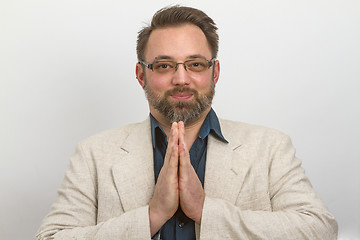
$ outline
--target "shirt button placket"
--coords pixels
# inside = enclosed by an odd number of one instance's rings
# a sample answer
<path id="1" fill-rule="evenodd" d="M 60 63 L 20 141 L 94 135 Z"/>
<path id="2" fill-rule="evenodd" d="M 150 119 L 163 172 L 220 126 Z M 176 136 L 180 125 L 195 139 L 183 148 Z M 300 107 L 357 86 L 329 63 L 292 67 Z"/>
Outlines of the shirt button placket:
<path id="1" fill-rule="evenodd" d="M 181 221 L 180 220 L 178 217 L 176 220 L 176 226 L 175 230 L 176 232 L 175 236 L 176 234 L 176 239 L 182 239 L 183 237 L 184 223 Z"/>

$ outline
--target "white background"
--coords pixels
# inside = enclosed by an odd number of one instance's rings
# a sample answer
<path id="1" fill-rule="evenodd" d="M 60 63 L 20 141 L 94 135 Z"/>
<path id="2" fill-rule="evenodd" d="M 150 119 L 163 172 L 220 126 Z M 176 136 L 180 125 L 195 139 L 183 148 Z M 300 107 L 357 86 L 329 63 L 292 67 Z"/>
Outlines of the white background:
<path id="1" fill-rule="evenodd" d="M 62 0 L 58 1 L 32 0 L 0 0 L 0 192 L 0 239 L 9 240 L 33 239 L 43 217 L 47 214 L 62 180 L 70 157 L 74 151 L 76 143 L 85 137 L 106 129 L 145 119 L 148 114 L 147 102 L 142 91 L 135 78 L 135 68 L 136 58 L 135 45 L 137 33 L 158 9 L 175 2 L 147 0 L 134 1 L 106 0 Z M 263 125 L 281 130 L 291 136 L 299 157 L 314 187 L 339 222 L 339 239 L 360 239 L 360 50 L 360 1 L 356 0 L 278 0 L 212 1 L 181 1 L 180 3 L 202 9 L 213 18 L 219 27 L 221 74 L 213 107 L 220 117 Z"/>

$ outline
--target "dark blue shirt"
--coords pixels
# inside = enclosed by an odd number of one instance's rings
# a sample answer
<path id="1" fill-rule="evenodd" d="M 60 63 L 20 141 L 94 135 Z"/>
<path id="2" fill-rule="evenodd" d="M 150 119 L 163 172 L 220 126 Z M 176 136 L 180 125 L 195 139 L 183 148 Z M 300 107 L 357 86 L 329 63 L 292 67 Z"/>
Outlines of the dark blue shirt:
<path id="1" fill-rule="evenodd" d="M 222 135 L 219 122 L 215 112 L 212 108 L 205 119 L 200 131 L 199 135 L 191 147 L 190 151 L 189 151 L 191 163 L 195 170 L 203 186 L 204 186 L 205 166 L 206 161 L 207 139 L 209 133 L 213 134 L 214 136 L 227 143 L 226 139 Z M 194 221 L 185 215 L 179 205 L 179 208 L 172 218 L 169 219 L 155 236 L 160 235 L 162 240 L 174 239 L 178 240 L 187 239 L 195 239 L 195 228 Z M 151 129 L 153 147 L 155 182 L 156 182 L 163 164 L 167 146 L 167 138 L 162 128 L 150 113 Z"/>

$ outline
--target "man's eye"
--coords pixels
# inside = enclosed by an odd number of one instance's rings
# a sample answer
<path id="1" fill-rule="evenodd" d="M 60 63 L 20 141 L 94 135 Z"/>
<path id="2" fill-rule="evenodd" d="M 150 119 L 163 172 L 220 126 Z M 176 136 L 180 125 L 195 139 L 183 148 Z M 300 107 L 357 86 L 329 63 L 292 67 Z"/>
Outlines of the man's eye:
<path id="1" fill-rule="evenodd" d="M 198 62 L 191 62 L 190 67 L 195 69 L 196 68 L 200 68 L 202 69 L 206 68 L 206 62 L 200 61 L 196 61 Z"/>
<path id="2" fill-rule="evenodd" d="M 174 67 L 170 64 L 172 63 L 163 63 L 159 62 L 154 64 L 155 69 L 160 70 L 168 70 Z"/>

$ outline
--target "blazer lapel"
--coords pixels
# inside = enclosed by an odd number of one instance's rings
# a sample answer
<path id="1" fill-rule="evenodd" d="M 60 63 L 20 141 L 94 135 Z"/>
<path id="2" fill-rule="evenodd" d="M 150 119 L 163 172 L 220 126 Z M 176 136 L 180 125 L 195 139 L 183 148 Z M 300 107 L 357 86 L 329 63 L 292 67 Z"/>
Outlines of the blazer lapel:
<path id="1" fill-rule="evenodd" d="M 122 156 L 114 166 L 112 171 L 115 184 L 125 212 L 148 204 L 153 194 L 155 181 L 154 178 L 153 151 L 151 141 L 150 120 L 148 119 L 142 123 L 135 125 L 130 131 L 128 136 L 120 148 L 123 152 Z"/>
<path id="2" fill-rule="evenodd" d="M 231 203 L 235 203 L 240 191 L 249 168 L 249 163 L 245 160 L 243 155 L 244 147 L 239 136 L 234 137 L 230 124 L 223 125 L 221 120 L 221 129 L 224 136 L 230 143 L 225 143 L 210 135 L 208 141 L 206 167 L 204 189 L 207 196 L 224 199 L 230 201 Z"/>

